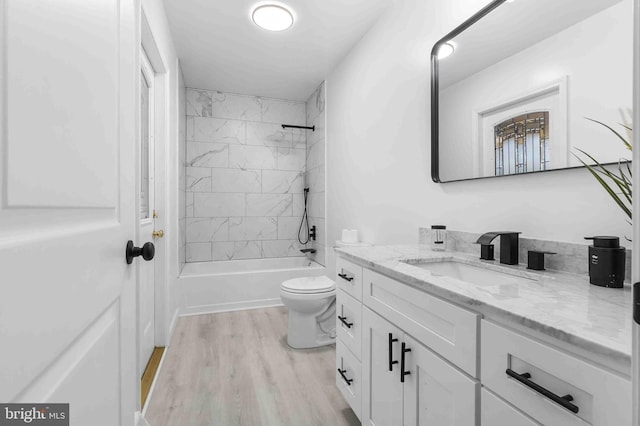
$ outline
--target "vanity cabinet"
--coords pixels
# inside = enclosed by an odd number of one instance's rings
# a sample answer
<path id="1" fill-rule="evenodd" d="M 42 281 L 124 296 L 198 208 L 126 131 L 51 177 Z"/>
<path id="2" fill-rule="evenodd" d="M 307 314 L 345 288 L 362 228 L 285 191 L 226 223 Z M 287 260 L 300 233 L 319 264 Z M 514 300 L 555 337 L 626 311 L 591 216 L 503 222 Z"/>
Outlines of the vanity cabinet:
<path id="1" fill-rule="evenodd" d="M 416 425 L 420 424 L 435 425 L 473 426 L 477 424 L 479 383 L 474 377 L 477 372 L 477 336 L 479 316 L 428 294 L 360 266 L 343 258 L 338 258 L 336 271 L 337 299 L 336 383 L 341 392 L 363 424 L 381 426 Z"/>
<path id="2" fill-rule="evenodd" d="M 430 293 L 338 257 L 336 276 L 337 288 L 337 364 L 336 383 L 362 423 L 369 426 L 427 425 L 486 426 L 596 426 L 627 425 L 631 423 L 631 383 L 629 379 L 572 353 L 570 344 L 560 342 L 557 346 L 496 323 L 491 318 L 482 320 L 480 314 L 458 306 Z"/>
<path id="3" fill-rule="evenodd" d="M 363 311 L 363 349 L 362 372 L 363 400 L 361 420 L 364 425 L 378 426 L 389 425 L 443 425 L 472 426 L 476 425 L 476 403 L 479 383 L 457 369 L 406 333 L 364 306 Z"/>

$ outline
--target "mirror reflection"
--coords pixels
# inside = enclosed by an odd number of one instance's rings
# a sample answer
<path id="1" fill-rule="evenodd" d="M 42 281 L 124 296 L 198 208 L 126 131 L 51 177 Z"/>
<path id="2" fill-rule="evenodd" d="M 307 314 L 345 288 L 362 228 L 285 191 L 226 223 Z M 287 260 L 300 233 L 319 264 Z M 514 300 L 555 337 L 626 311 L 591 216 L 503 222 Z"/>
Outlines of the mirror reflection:
<path id="1" fill-rule="evenodd" d="M 582 149 L 602 164 L 631 158 L 630 153 L 613 133 L 596 120 L 613 127 L 624 136 L 626 126 L 631 127 L 633 32 L 633 0 L 501 0 L 492 4 L 437 43 L 432 54 L 433 76 L 432 87 L 437 96 L 431 101 L 435 109 L 432 139 L 436 156 L 432 165 L 434 180 L 443 182 L 466 179 L 519 174 L 581 166 L 575 155 Z"/>

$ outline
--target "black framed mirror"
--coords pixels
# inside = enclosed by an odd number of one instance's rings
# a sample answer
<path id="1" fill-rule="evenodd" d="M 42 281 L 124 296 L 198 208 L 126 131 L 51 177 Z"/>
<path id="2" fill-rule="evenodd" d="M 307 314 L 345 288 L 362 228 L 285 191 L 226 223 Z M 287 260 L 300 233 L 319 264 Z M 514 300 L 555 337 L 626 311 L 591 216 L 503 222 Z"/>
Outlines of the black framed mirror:
<path id="1" fill-rule="evenodd" d="M 433 182 L 445 182 L 543 172 L 582 166 L 578 157 L 586 159 L 583 151 L 602 163 L 617 163 L 631 158 L 631 153 L 604 124 L 612 127 L 624 136 L 631 124 L 633 53 L 633 0 L 495 0 L 437 42 L 431 51 L 431 171 Z"/>

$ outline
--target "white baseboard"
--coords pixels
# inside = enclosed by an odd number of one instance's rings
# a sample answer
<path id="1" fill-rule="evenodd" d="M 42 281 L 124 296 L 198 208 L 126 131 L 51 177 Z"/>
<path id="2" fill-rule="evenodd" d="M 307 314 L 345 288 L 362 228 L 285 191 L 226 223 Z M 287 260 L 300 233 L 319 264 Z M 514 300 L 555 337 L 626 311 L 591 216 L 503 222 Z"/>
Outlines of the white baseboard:
<path id="1" fill-rule="evenodd" d="M 175 309 L 173 317 L 169 326 L 168 335 L 166 346 L 168 348 L 170 345 L 171 340 L 177 321 L 179 317 L 180 310 L 181 309 L 177 308 Z"/>
<path id="2" fill-rule="evenodd" d="M 150 425 L 146 420 L 141 412 L 137 411 L 134 416 L 134 422 L 135 426 L 150 426 Z"/>
<path id="3" fill-rule="evenodd" d="M 282 302 L 280 298 L 274 298 L 272 299 L 267 299 L 236 302 L 217 304 L 199 305 L 197 306 L 183 307 L 180 312 L 180 316 L 187 316 L 236 311 L 242 310 L 263 308 L 270 307 L 283 306 Z"/>

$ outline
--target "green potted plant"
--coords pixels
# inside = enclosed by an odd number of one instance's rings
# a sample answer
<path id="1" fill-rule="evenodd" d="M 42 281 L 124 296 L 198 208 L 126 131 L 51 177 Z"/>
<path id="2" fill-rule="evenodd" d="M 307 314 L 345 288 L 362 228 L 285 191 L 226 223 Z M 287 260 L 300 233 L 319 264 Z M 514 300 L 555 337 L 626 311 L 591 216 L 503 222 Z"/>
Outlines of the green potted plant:
<path id="1" fill-rule="evenodd" d="M 628 222 L 631 223 L 632 215 L 632 176 L 631 161 L 624 159 L 619 159 L 617 166 L 611 165 L 606 166 L 602 164 L 591 155 L 579 148 L 574 148 L 586 158 L 583 158 L 574 152 L 573 154 L 587 169 L 607 192 L 622 210 L 628 218 Z M 626 124 L 620 124 L 621 127 L 625 129 L 626 138 L 612 127 L 602 122 L 593 119 L 587 118 L 589 120 L 607 128 L 624 144 L 625 148 L 631 152 L 633 148 L 632 143 L 632 127 Z"/>

